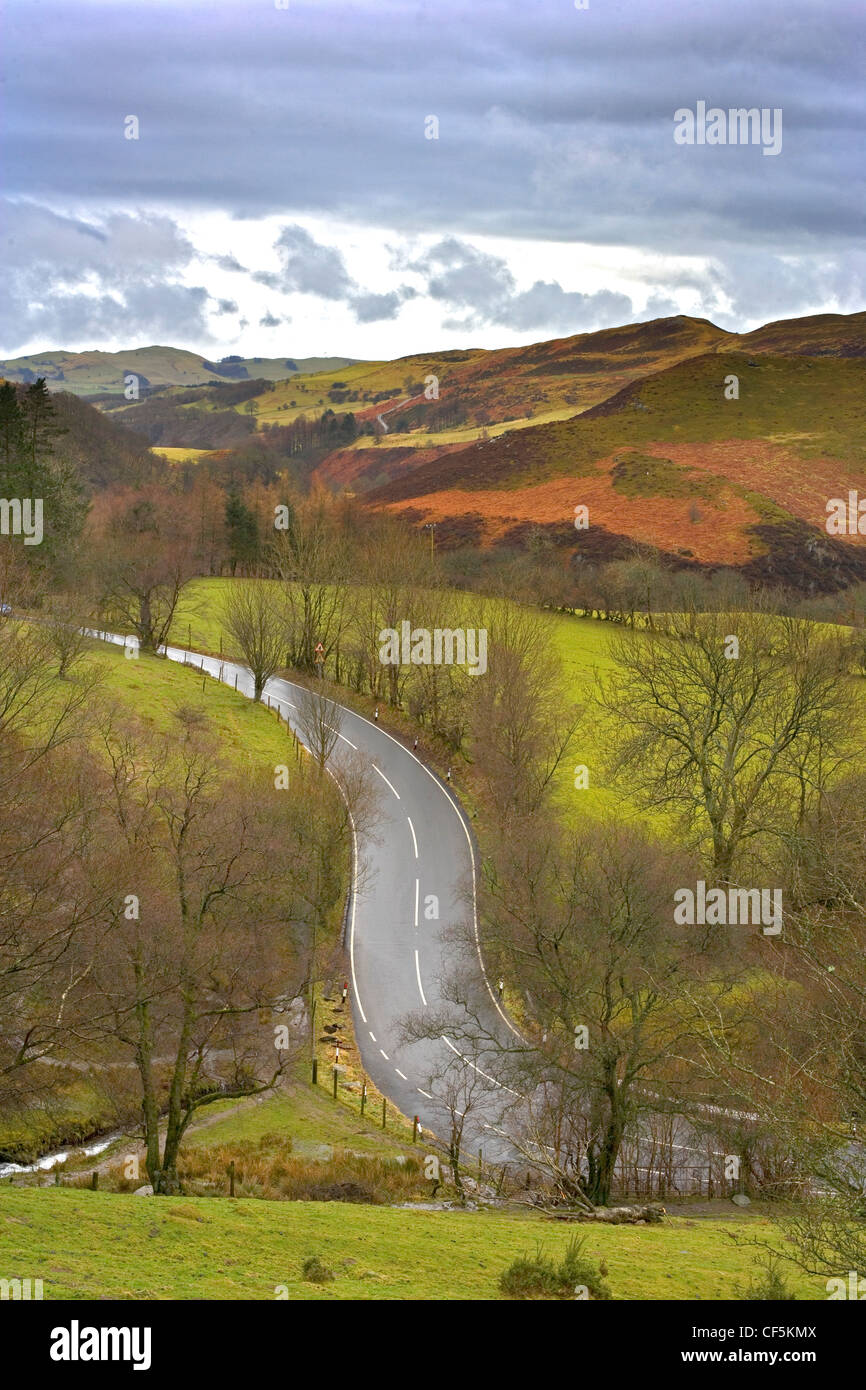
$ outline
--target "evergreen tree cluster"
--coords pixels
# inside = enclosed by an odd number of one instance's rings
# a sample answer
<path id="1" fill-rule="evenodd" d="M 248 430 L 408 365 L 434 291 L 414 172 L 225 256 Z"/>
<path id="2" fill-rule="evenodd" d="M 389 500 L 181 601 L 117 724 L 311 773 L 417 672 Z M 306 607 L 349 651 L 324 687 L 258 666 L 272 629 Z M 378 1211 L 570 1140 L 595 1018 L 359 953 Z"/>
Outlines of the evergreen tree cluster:
<path id="1" fill-rule="evenodd" d="M 7 499 L 42 499 L 44 536 L 41 545 L 22 547 L 25 556 L 32 563 L 49 566 L 59 561 L 74 545 L 81 533 L 89 505 L 77 468 L 63 453 L 59 443 L 66 430 L 59 422 L 44 377 L 27 386 L 17 386 L 7 381 L 0 382 L 0 497 Z"/>

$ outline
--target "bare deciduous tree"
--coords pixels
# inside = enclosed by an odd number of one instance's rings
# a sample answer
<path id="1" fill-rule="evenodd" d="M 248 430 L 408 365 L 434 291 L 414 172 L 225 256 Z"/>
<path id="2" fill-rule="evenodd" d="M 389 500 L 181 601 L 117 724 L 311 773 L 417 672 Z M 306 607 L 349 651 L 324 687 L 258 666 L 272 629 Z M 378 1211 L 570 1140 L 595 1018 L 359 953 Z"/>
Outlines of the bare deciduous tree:
<path id="1" fill-rule="evenodd" d="M 342 722 L 342 708 L 322 690 L 313 687 L 304 688 L 298 699 L 296 721 L 302 740 L 310 751 L 320 768 L 324 768 L 338 744 Z"/>
<path id="2" fill-rule="evenodd" d="M 260 700 L 267 681 L 280 669 L 285 659 L 286 645 L 286 617 L 284 605 L 275 582 L 259 579 L 238 580 L 230 586 L 224 600 L 223 617 L 226 629 L 236 644 L 253 675 L 255 700 Z"/>
<path id="3" fill-rule="evenodd" d="M 471 733 L 476 760 L 490 797 L 500 814 L 526 815 L 538 811 L 552 790 L 553 780 L 571 746 L 579 720 L 579 711 L 567 701 L 551 628 L 544 618 L 530 610 L 502 602 L 478 607 L 478 625 L 488 629 L 488 671 L 472 679 Z"/>
<path id="4" fill-rule="evenodd" d="M 116 500 L 100 534 L 95 540 L 94 559 L 100 611 L 107 626 L 117 624 L 137 635 L 142 651 L 157 651 L 167 640 L 183 590 L 198 568 L 193 519 L 179 498 L 167 498 L 156 489 L 148 488 Z"/>
<path id="5" fill-rule="evenodd" d="M 717 883 L 731 882 L 739 856 L 784 831 L 792 813 L 802 818 L 851 755 L 852 699 L 845 642 L 807 622 L 766 613 L 702 613 L 692 610 L 668 617 L 666 632 L 620 634 L 610 648 L 617 670 L 601 683 L 601 704 L 616 726 L 616 747 L 610 758 L 611 770 L 641 806 L 676 815 L 686 842 L 705 852 Z"/>
<path id="6" fill-rule="evenodd" d="M 228 777 L 209 738 L 188 727 L 180 744 L 154 752 L 139 731 L 110 718 L 103 726 L 103 749 L 110 771 L 109 813 L 114 835 L 114 903 L 110 919 L 91 944 L 90 1009 L 77 1025 L 78 1038 L 108 1040 L 133 1060 L 140 1078 L 147 1168 L 155 1192 L 178 1191 L 177 1162 L 181 1141 L 194 1114 L 215 1100 L 256 1094 L 274 1086 L 289 1054 L 276 1048 L 273 1029 L 259 1020 L 263 1009 L 283 1013 L 303 991 L 309 971 L 308 925 L 298 881 L 306 879 L 306 865 L 282 854 L 290 825 L 309 818 L 304 801 L 317 795 L 310 785 L 305 799 L 281 796 L 263 773 L 258 785 Z"/>

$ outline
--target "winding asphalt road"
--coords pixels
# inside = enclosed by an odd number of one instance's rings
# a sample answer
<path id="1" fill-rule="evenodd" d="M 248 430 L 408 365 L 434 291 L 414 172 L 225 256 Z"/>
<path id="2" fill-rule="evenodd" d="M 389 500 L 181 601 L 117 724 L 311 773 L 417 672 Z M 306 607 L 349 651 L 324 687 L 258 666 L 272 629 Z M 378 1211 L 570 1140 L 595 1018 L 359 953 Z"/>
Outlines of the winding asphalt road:
<path id="1" fill-rule="evenodd" d="M 455 1006 L 443 998 L 443 985 L 456 966 L 457 947 L 448 930 L 469 924 L 475 948 L 468 965 L 474 988 L 473 1008 L 481 1011 L 488 1034 L 513 1041 L 520 1036 L 502 1009 L 484 967 L 475 918 L 475 851 L 467 819 L 452 791 L 407 747 L 373 721 L 341 705 L 339 739 L 368 765 L 381 793 L 381 810 L 373 835 L 356 837 L 352 894 L 347 932 L 353 1017 L 362 1065 L 373 1082 L 407 1117 L 418 1116 L 422 1127 L 447 1140 L 450 1123 L 440 1087 L 430 1081 L 461 1053 L 447 1034 L 405 1045 L 400 1042 L 400 1022 L 410 1014 L 455 1015 Z M 483 1092 L 474 1096 L 464 1132 L 464 1152 L 474 1154 L 482 1147 L 485 1158 L 493 1162 L 513 1161 L 518 1155 L 499 1129 L 503 1110 L 517 1095 L 495 1079 L 483 1054 L 464 1061 L 481 1073 Z M 243 665 L 168 646 L 166 657 L 214 676 L 251 699 L 254 687 L 251 672 Z M 684 1117 L 674 1119 L 677 1175 L 686 1180 L 691 1168 L 706 1165 L 705 1147 Z M 304 688 L 277 676 L 266 684 L 262 700 L 278 711 L 298 733 L 298 704 Z M 136 639 L 92 630 L 90 634 L 120 645 L 136 646 Z M 339 781 L 340 745 L 331 760 Z"/>
<path id="2" fill-rule="evenodd" d="M 455 943 L 447 939 L 449 930 L 469 922 L 476 946 L 473 973 L 477 972 L 477 1004 L 487 1012 L 487 1025 L 499 1034 L 512 1028 L 485 973 L 475 923 L 475 851 L 466 817 L 451 791 L 412 751 L 372 721 L 341 705 L 340 741 L 363 757 L 381 793 L 381 810 L 372 836 L 356 838 L 353 888 L 347 932 L 353 1016 L 362 1065 L 378 1089 L 408 1117 L 418 1116 L 421 1126 L 447 1139 L 448 1121 L 441 1101 L 429 1084 L 459 1049 L 447 1035 L 400 1046 L 400 1020 L 419 1011 L 442 1012 L 443 984 L 455 966 Z M 486 1158 L 500 1161 L 512 1151 L 490 1128 L 498 1123 L 502 1106 L 514 1096 L 481 1069 L 485 1095 L 474 1101 L 464 1137 L 475 1153 L 482 1146 Z M 169 646 L 163 650 L 169 659 L 196 667 L 252 698 L 252 673 L 243 665 Z M 276 676 L 267 683 L 262 697 L 297 730 L 297 707 L 304 688 Z M 138 641 L 111 633 L 90 632 L 110 642 L 134 648 Z M 339 777 L 340 743 L 331 760 Z"/>

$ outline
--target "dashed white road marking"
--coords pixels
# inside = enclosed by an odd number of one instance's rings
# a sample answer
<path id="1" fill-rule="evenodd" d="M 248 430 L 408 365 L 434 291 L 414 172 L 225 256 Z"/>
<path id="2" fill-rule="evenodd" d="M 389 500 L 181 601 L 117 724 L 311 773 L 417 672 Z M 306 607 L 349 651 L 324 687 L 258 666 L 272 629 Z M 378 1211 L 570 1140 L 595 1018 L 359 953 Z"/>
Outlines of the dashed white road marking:
<path id="1" fill-rule="evenodd" d="M 375 763 L 371 763 L 374 769 L 386 783 L 397 799 L 401 799 L 399 794 L 396 790 L 393 785 L 381 770 L 377 766 Z"/>
<path id="2" fill-rule="evenodd" d="M 399 1076 L 404 1080 L 409 1080 L 405 1075 L 400 1069 L 395 1067 L 395 1073 Z"/>
<path id="3" fill-rule="evenodd" d="M 371 1030 L 369 1034 L 369 1035 L 374 1042 L 378 1042 L 375 1036 Z"/>
<path id="4" fill-rule="evenodd" d="M 412 837 L 413 841 L 415 858 L 418 859 L 418 846 L 413 824 L 411 818 L 407 816 L 407 819 Z"/>
<path id="5" fill-rule="evenodd" d="M 441 1035 L 443 1040 L 451 1049 L 456 1054 L 466 1063 L 471 1066 L 480 1075 L 501 1089 L 504 1089 L 513 1095 L 522 1098 L 518 1092 L 500 1082 L 495 1078 L 485 1072 L 473 1062 L 462 1054 L 445 1035 Z"/>
<path id="6" fill-rule="evenodd" d="M 479 934 L 477 906 L 477 874 L 474 848 L 468 824 L 460 806 L 449 790 L 436 775 L 415 753 L 373 721 L 352 711 L 358 719 L 376 729 L 386 738 L 413 759 L 446 798 L 457 815 L 463 829 L 469 851 L 472 873 L 473 920 L 476 948 L 480 969 L 492 1003 L 497 1012 L 514 1036 L 525 1042 L 523 1036 L 504 1012 L 497 998 L 485 968 Z"/>
<path id="7" fill-rule="evenodd" d="M 336 731 L 339 738 L 346 743 L 353 749 L 357 752 L 357 745 L 356 745 L 338 731 Z"/>
<path id="8" fill-rule="evenodd" d="M 415 954 L 416 975 L 419 991 L 423 1004 L 427 1007 L 427 1002 L 423 989 L 420 976 L 419 953 L 417 948 Z"/>
<path id="9" fill-rule="evenodd" d="M 383 1057 L 386 1060 L 390 1060 L 388 1056 L 389 1055 L 384 1052 L 384 1050 L 380 1048 L 380 1052 Z"/>
<path id="10" fill-rule="evenodd" d="M 415 1089 L 417 1089 L 419 1093 L 423 1095 L 427 1098 L 431 1099 L 433 1098 L 431 1094 L 423 1090 L 423 1089 L 419 1087 Z"/>
<path id="11" fill-rule="evenodd" d="M 476 868 L 474 848 L 468 825 L 462 810 L 456 800 L 429 767 L 413 752 L 408 749 L 398 740 L 381 728 L 381 733 L 399 748 L 408 753 L 447 798 L 461 823 L 467 841 L 472 869 L 473 914 L 477 954 L 481 971 L 494 1007 L 513 1034 L 519 1038 L 523 1037 L 512 1023 L 499 1004 L 487 975 L 482 954 L 478 930 Z M 355 969 L 354 948 L 356 909 L 356 895 L 353 891 L 353 896 L 349 937 L 351 970 L 355 992 L 355 997 L 362 1020 L 368 1022 L 360 1001 Z M 465 1061 L 483 1076 L 497 1086 L 514 1094 L 518 1094 L 486 1074 L 469 1059 L 462 1056 L 449 1040 L 445 1038 L 447 1045 Z M 185 665 L 188 654 L 183 649 L 171 648 L 164 644 L 160 650 L 172 659 L 182 661 Z M 357 874 L 357 866 L 358 862 L 356 829 L 352 818 L 354 879 Z M 245 686 L 249 672 L 238 665 L 224 666 L 232 674 L 236 673 L 243 677 Z M 371 764 L 399 801 L 400 795 L 386 776 L 375 764 Z M 379 725 L 361 715 L 357 715 L 355 711 L 349 711 L 363 722 L 379 730 Z M 113 634 L 98 633 L 104 640 L 124 642 Z M 410 819 L 410 824 L 417 858 L 417 839 Z M 298 706 L 282 697 L 289 708 L 294 709 Z M 293 683 L 281 679 L 280 684 L 290 687 Z M 387 1055 L 380 1049 L 387 1061 Z"/>

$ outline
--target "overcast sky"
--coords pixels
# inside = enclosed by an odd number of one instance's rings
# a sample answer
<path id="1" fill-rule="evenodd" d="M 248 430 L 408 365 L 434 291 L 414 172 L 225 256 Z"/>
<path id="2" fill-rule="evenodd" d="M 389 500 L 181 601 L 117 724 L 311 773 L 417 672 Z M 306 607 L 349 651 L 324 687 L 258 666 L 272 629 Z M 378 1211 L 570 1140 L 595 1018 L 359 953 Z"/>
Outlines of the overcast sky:
<path id="1" fill-rule="evenodd" d="M 866 308 L 866 61 L 865 0 L 730 0 L 710 6 L 679 0 L 488 0 L 246 0 L 6 0 L 0 38 L 4 272 L 0 279 L 0 354 L 169 343 L 216 357 L 224 354 L 383 357 L 451 347 L 524 343 L 667 314 L 692 312 L 733 330 L 792 315 Z M 781 151 L 768 156 L 760 144 L 678 144 L 673 114 L 701 102 L 710 107 L 782 110 Z"/>

